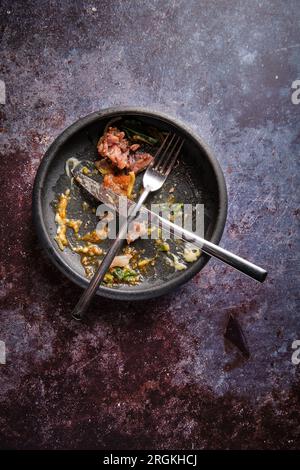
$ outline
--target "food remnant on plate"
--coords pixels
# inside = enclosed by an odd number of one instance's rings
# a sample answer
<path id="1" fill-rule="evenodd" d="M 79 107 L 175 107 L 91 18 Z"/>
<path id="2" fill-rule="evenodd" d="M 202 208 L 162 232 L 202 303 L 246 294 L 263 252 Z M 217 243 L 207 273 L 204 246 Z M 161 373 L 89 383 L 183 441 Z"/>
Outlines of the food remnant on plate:
<path id="1" fill-rule="evenodd" d="M 114 170 L 113 169 L 112 163 L 107 160 L 107 159 L 104 158 L 100 160 L 95 162 L 95 166 L 97 169 L 103 176 L 109 174 L 113 174 Z"/>
<path id="2" fill-rule="evenodd" d="M 120 255 L 116 256 L 112 262 L 110 268 L 119 267 L 128 267 L 130 260 L 132 257 L 132 255 L 128 254 L 123 254 L 125 255 Z"/>
<path id="3" fill-rule="evenodd" d="M 67 219 L 66 222 L 67 226 L 73 230 L 76 235 L 79 231 L 80 227 L 82 223 L 82 221 L 81 220 Z"/>
<path id="4" fill-rule="evenodd" d="M 95 166 L 104 177 L 104 185 L 112 190 L 117 194 L 132 197 L 135 180 L 135 175 L 146 169 L 153 160 L 153 156 L 149 153 L 141 150 L 141 145 L 146 144 L 153 146 L 161 143 L 165 136 L 161 134 L 156 130 L 148 127 L 144 130 L 138 121 L 124 121 L 120 128 L 110 126 L 114 120 L 107 124 L 103 134 L 100 138 L 97 145 L 98 153 L 101 159 L 95 162 Z M 146 135 L 147 132 L 153 135 Z"/>
<path id="5" fill-rule="evenodd" d="M 81 241 L 84 241 L 92 243 L 98 243 L 107 238 L 108 231 L 107 227 L 103 227 L 103 229 L 101 230 L 96 230 L 96 229 L 90 232 L 89 232 L 82 236 L 80 238 Z"/>
<path id="6" fill-rule="evenodd" d="M 70 189 L 67 189 L 64 193 L 60 195 L 58 203 L 55 217 L 55 221 L 58 225 L 55 239 L 60 249 L 63 251 L 65 247 L 69 245 L 67 237 L 67 227 L 73 229 L 74 233 L 78 233 L 80 227 L 83 221 L 71 219 L 67 219 L 67 208 L 70 198 Z"/>
<path id="7" fill-rule="evenodd" d="M 108 129 L 99 140 L 97 147 L 99 155 L 109 160 L 114 167 L 119 170 L 123 170 L 127 169 L 136 173 L 145 169 L 153 159 L 152 155 L 144 152 L 140 153 L 136 153 L 140 146 L 138 143 L 131 144 L 125 137 L 125 132 L 121 131 L 115 127 L 108 127 Z M 106 167 L 107 170 L 110 167 Z"/>
<path id="8" fill-rule="evenodd" d="M 173 259 L 172 259 L 167 256 L 166 257 L 167 262 L 170 266 L 174 267 L 175 271 L 185 270 L 187 267 L 186 265 L 179 260 L 179 257 L 172 253 L 168 253 L 172 256 Z"/>
<path id="9" fill-rule="evenodd" d="M 89 168 L 85 166 L 83 168 L 82 166 L 81 172 L 85 175 L 90 175 L 91 172 Z"/>
<path id="10" fill-rule="evenodd" d="M 159 239 L 155 240 L 155 241 L 159 251 L 168 252 L 170 251 L 170 247 L 169 243 L 162 239 Z"/>
<path id="11" fill-rule="evenodd" d="M 187 261 L 189 263 L 193 262 L 197 260 L 201 254 L 201 253 L 200 249 L 192 245 L 188 244 L 187 243 L 184 249 L 183 256 L 186 262 Z"/>
<path id="12" fill-rule="evenodd" d="M 137 239 L 140 238 L 147 233 L 147 229 L 144 222 L 133 221 L 132 225 L 131 223 L 127 234 L 127 242 L 130 243 L 131 243 Z"/>
<path id="13" fill-rule="evenodd" d="M 155 257 L 153 258 L 146 258 L 142 260 L 140 260 L 137 264 L 138 268 L 145 268 L 145 267 L 149 266 L 150 263 L 153 267 L 155 261 Z"/>
<path id="14" fill-rule="evenodd" d="M 119 126 L 124 130 L 127 137 L 129 139 L 132 141 L 139 142 L 152 146 L 160 144 L 164 139 L 164 135 L 155 128 L 147 126 L 146 128 L 141 122 L 134 120 L 126 120 Z"/>
<path id="15" fill-rule="evenodd" d="M 130 172 L 128 175 L 124 174 L 117 175 L 111 174 L 105 174 L 103 181 L 104 186 L 110 189 L 115 193 L 119 195 L 123 195 L 129 197 L 131 196 L 135 181 L 135 176 L 134 172 Z"/>
<path id="16" fill-rule="evenodd" d="M 116 268 L 111 269 L 111 267 L 109 273 L 112 277 L 109 278 L 111 283 L 123 283 L 136 284 L 140 281 L 140 276 L 137 272 L 133 270 L 128 267 L 123 268 L 119 267 L 114 267 Z"/>
<path id="17" fill-rule="evenodd" d="M 129 166 L 130 170 L 134 172 L 135 174 L 139 173 L 147 168 L 151 162 L 152 162 L 153 158 L 149 153 L 140 153 L 138 154 L 133 155 L 135 156 L 130 155 L 129 158 Z"/>
<path id="18" fill-rule="evenodd" d="M 77 158 L 73 157 L 70 157 L 66 162 L 65 167 L 65 171 L 68 177 L 71 178 L 72 178 L 72 176 L 70 170 L 73 170 L 80 162 Z"/>
<path id="19" fill-rule="evenodd" d="M 107 131 L 104 134 L 99 140 L 97 145 L 97 149 L 100 156 L 107 158 L 119 169 L 122 170 L 128 166 L 128 158 L 130 147 L 126 138 L 125 137 L 125 132 L 121 131 L 114 127 L 109 127 Z"/>
<path id="20" fill-rule="evenodd" d="M 103 254 L 103 249 L 102 249 L 96 245 L 90 244 L 90 245 L 74 247 L 73 250 L 74 252 L 87 255 L 90 256 L 98 256 Z"/>

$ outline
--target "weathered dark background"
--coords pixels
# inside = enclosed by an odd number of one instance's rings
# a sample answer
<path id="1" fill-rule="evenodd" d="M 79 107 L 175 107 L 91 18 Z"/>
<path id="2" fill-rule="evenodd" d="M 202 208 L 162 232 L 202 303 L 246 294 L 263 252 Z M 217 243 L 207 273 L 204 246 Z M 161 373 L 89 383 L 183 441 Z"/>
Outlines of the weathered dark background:
<path id="1" fill-rule="evenodd" d="M 296 0 L 199 1 L 195 0 L 110 1 L 5 1 L 1 1 L 1 61 L 0 78 L 6 83 L 7 101 L 1 108 L 1 305 L 0 340 L 6 341 L 7 363 L 0 366 L 1 382 L 0 422 L 1 448 L 92 448 L 123 449 L 146 448 L 300 448 L 300 367 L 292 364 L 292 342 L 300 337 L 299 317 L 298 238 L 299 207 L 298 178 L 300 106 L 291 103 L 291 83 L 300 77 L 300 3 Z M 222 245 L 256 261 L 269 270 L 268 280 L 261 286 L 212 259 L 198 276 L 173 294 L 157 300 L 135 303 L 117 302 L 99 298 L 95 300 L 89 320 L 85 325 L 70 321 L 70 311 L 81 292 L 54 268 L 39 249 L 31 221 L 31 192 L 36 170 L 47 146 L 67 126 L 82 116 L 99 109 L 118 104 L 149 106 L 167 112 L 184 120 L 206 140 L 217 156 L 225 173 L 229 195 L 229 212 Z M 223 333 L 230 312 L 236 314 L 247 335 L 252 357 L 247 361 L 241 358 L 236 350 L 224 347 Z"/>

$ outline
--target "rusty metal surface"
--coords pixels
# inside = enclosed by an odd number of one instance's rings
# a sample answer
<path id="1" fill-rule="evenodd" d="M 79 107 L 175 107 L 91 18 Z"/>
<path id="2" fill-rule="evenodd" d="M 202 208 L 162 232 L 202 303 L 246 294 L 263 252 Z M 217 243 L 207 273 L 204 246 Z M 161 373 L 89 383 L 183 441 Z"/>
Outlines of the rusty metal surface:
<path id="1" fill-rule="evenodd" d="M 123 449 L 146 448 L 300 448 L 300 366 L 292 363 L 292 342 L 299 338 L 299 228 L 299 106 L 291 103 L 291 83 L 300 77 L 299 6 L 298 1 L 163 1 L 11 2 L 4 0 L 1 5 L 1 54 L 0 77 L 6 84 L 6 104 L 1 106 L 1 303 L 0 340 L 6 344 L 6 364 L 0 364 L 0 448 L 92 448 Z M 69 314 L 81 291 L 62 276 L 45 258 L 37 243 L 31 221 L 31 191 L 36 170 L 47 146 L 64 128 L 81 116 L 102 108 L 120 104 L 150 106 L 181 118 L 203 137 L 214 151 L 225 173 L 229 194 L 229 215 L 221 245 L 261 264 L 270 271 L 266 284 L 259 285 L 212 259 L 200 274 L 173 294 L 147 302 L 130 303 L 96 299 L 88 322 L 82 325 L 70 321 Z M 248 360 L 240 358 L 237 351 L 224 345 L 223 335 L 229 314 L 235 314 L 247 335 L 251 356 Z"/>

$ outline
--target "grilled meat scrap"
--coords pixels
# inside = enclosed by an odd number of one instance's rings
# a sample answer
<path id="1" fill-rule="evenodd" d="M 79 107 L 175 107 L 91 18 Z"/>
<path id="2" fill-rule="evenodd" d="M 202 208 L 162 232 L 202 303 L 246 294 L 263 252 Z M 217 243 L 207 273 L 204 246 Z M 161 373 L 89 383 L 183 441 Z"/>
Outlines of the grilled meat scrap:
<path id="1" fill-rule="evenodd" d="M 107 132 L 100 138 L 97 145 L 97 149 L 100 156 L 105 157 L 111 160 L 114 165 L 121 170 L 127 167 L 128 163 L 129 145 L 124 132 L 118 130 L 117 128 L 109 127 Z"/>
<path id="2" fill-rule="evenodd" d="M 128 168 L 136 174 L 142 171 L 147 168 L 150 163 L 152 162 L 153 158 L 149 153 L 139 153 L 141 154 L 137 154 L 129 155 L 129 157 Z"/>
<path id="3" fill-rule="evenodd" d="M 109 127 L 107 131 L 99 140 L 97 147 L 98 152 L 101 157 L 104 157 L 110 160 L 114 166 L 121 170 L 126 169 L 138 173 L 144 170 L 151 162 L 154 158 L 148 153 L 134 153 L 140 148 L 140 144 L 134 144 L 130 145 L 128 141 L 125 137 L 125 133 L 114 127 Z"/>

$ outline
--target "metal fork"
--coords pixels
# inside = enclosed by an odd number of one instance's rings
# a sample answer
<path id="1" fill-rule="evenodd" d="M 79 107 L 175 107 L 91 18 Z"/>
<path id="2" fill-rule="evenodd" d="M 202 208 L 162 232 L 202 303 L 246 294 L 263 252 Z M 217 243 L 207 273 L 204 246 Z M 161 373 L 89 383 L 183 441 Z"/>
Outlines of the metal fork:
<path id="1" fill-rule="evenodd" d="M 73 311 L 72 316 L 75 320 L 81 320 L 86 312 L 89 305 L 112 262 L 115 256 L 123 244 L 127 233 L 128 228 L 133 221 L 137 216 L 141 208 L 149 194 L 156 191 L 161 188 L 169 175 L 183 146 L 184 140 L 175 134 L 169 133 L 158 150 L 152 162 L 147 169 L 143 177 L 143 190 L 136 204 L 133 205 L 126 220 L 122 225 L 116 238 L 113 242 L 110 248 L 104 257 L 99 267 L 95 273 L 89 285 L 79 300 Z"/>

